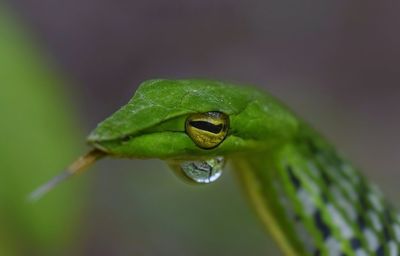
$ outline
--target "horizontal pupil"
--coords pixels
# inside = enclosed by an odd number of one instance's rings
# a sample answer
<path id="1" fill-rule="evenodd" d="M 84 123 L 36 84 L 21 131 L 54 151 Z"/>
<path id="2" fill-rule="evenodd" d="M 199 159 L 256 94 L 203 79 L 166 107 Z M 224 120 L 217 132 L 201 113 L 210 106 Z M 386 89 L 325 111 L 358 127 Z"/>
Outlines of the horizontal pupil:
<path id="1" fill-rule="evenodd" d="M 222 124 L 216 125 L 213 124 L 209 122 L 205 121 L 190 121 L 189 124 L 194 127 L 198 129 L 204 130 L 212 133 L 217 134 L 221 132 L 223 126 Z"/>

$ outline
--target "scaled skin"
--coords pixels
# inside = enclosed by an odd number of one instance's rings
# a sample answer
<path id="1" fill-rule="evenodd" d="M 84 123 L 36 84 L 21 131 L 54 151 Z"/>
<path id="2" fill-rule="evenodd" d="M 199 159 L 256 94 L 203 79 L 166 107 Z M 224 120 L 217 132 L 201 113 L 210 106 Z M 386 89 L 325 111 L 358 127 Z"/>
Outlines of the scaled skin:
<path id="1" fill-rule="evenodd" d="M 99 125 L 89 136 L 88 141 L 95 148 L 94 153 L 126 158 L 158 158 L 178 167 L 181 160 L 192 160 L 204 159 L 216 156 L 222 156 L 231 161 L 242 184 L 260 218 L 277 242 L 285 255 L 291 256 L 316 255 L 346 255 L 350 256 L 369 255 L 400 255 L 400 216 L 378 191 L 355 169 L 337 153 L 329 143 L 283 105 L 267 94 L 254 88 L 207 80 L 151 80 L 143 83 L 129 103 Z M 213 149 L 203 149 L 197 146 L 185 131 L 185 122 L 189 115 L 196 113 L 203 113 L 211 111 L 222 112 L 229 116 L 230 125 L 227 136 L 223 142 Z"/>
<path id="2" fill-rule="evenodd" d="M 185 159 L 221 155 L 228 155 L 233 153 L 250 151 L 280 143 L 289 138 L 296 132 L 298 124 L 297 120 L 292 113 L 271 97 L 252 88 L 245 86 L 240 87 L 217 81 L 203 80 L 149 80 L 141 84 L 130 102 L 100 124 L 88 137 L 89 144 L 115 157 L 146 158 L 175 159 Z M 188 115 L 195 113 L 204 113 L 210 111 L 219 111 L 228 115 L 230 119 L 229 135 L 217 148 L 209 150 L 202 149 L 195 145 L 185 132 L 185 121 Z"/>

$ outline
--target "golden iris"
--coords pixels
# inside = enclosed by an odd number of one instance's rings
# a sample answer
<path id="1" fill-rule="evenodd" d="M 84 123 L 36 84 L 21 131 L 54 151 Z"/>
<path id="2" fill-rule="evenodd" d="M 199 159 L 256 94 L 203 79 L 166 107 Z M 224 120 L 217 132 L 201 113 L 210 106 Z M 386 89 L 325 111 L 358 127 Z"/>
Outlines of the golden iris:
<path id="1" fill-rule="evenodd" d="M 229 126 L 229 119 L 227 115 L 223 113 L 219 112 L 207 112 L 205 113 L 199 113 L 191 115 L 187 118 L 185 128 L 186 132 L 196 145 L 202 148 L 207 149 L 215 148 L 217 146 L 225 139 Z"/>

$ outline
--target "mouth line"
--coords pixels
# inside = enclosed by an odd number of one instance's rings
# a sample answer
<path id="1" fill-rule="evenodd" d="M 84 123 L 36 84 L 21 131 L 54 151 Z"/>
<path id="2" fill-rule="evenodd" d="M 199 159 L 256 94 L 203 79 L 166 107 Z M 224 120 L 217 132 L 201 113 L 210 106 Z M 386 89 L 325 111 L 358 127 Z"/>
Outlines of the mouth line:
<path id="1" fill-rule="evenodd" d="M 105 140 L 89 141 L 88 143 L 90 146 L 103 152 L 108 156 L 114 158 L 145 159 L 176 160 L 194 160 L 218 156 L 227 156 L 232 155 L 234 151 L 246 152 L 255 147 L 257 142 L 252 140 L 244 139 L 232 133 L 227 136 L 216 148 L 206 149 L 200 147 L 189 137 L 185 131 L 164 131 L 160 132 L 142 133 L 129 136 L 129 139 L 124 140 Z"/>
<path id="2" fill-rule="evenodd" d="M 109 156 L 119 157 L 118 153 L 114 153 L 105 145 L 109 144 L 112 145 L 123 146 L 127 144 L 132 143 L 132 139 L 133 140 L 139 139 L 143 137 L 165 133 L 186 134 L 185 130 L 180 131 L 166 130 L 165 131 L 143 132 L 139 132 L 134 134 L 126 135 L 122 137 L 116 139 L 106 140 L 87 140 L 87 144 L 95 149 L 99 150 L 108 155 Z M 130 157 L 128 158 L 136 159 L 136 157 Z M 139 157 L 137 157 L 137 159 L 142 159 Z"/>

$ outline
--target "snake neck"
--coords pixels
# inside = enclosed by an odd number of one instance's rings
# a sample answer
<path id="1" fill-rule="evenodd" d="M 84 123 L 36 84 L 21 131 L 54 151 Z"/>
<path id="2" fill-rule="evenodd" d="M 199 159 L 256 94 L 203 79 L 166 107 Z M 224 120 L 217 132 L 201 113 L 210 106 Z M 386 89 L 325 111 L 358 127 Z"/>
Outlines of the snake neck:
<path id="1" fill-rule="evenodd" d="M 350 164 L 342 157 L 321 137 L 310 129 L 306 129 L 292 141 L 277 148 L 234 160 L 234 165 L 240 181 L 252 202 L 262 222 L 275 239 L 285 255 L 389 255 L 398 256 L 400 251 L 400 215 L 387 201 L 377 187 L 369 182 Z"/>

